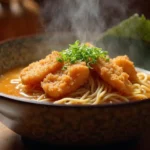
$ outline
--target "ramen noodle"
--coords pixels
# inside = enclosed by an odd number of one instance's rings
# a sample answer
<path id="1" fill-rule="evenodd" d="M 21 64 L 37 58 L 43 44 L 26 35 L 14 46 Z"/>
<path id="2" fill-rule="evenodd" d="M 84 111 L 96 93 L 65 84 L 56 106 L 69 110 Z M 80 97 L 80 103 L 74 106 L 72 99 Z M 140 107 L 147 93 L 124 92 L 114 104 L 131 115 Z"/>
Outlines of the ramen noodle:
<path id="1" fill-rule="evenodd" d="M 122 56 L 118 56 L 115 58 L 110 58 L 107 52 L 88 43 L 81 44 L 77 41 L 67 49 L 60 52 L 56 51 L 52 52 L 44 58 L 38 61 L 34 62 L 23 68 L 16 68 L 5 74 L 0 78 L 0 82 L 2 86 L 0 88 L 0 92 L 3 92 L 7 94 L 23 97 L 33 100 L 40 101 L 45 101 L 56 104 L 86 105 L 87 104 L 93 105 L 100 104 L 128 102 L 133 101 L 137 101 L 150 98 L 150 75 L 144 72 L 137 70 L 133 63 L 127 55 Z"/>

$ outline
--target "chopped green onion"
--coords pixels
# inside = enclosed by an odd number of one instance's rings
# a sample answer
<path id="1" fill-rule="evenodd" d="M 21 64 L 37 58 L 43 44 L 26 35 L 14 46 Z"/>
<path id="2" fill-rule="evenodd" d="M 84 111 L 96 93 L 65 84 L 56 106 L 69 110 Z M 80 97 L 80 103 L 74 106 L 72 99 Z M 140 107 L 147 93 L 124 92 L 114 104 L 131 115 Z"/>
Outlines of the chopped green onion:
<path id="1" fill-rule="evenodd" d="M 77 39 L 74 44 L 70 44 L 68 49 L 62 50 L 60 53 L 61 57 L 56 59 L 60 62 L 65 62 L 67 64 L 73 64 L 77 62 L 84 62 L 82 61 L 86 62 L 86 65 L 91 69 L 92 69 L 91 65 L 97 63 L 98 58 L 102 58 L 106 60 L 107 61 L 109 61 L 108 54 L 108 52 L 106 51 L 104 51 L 100 48 L 92 46 L 88 46 L 87 44 L 80 44 L 80 43 Z"/>

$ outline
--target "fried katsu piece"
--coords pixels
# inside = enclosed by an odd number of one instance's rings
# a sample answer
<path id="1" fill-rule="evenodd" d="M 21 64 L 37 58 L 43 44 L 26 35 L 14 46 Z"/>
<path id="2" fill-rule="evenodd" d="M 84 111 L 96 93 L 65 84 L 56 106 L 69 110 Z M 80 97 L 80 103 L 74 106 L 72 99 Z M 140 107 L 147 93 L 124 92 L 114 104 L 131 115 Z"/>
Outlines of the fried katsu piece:
<path id="1" fill-rule="evenodd" d="M 20 77 L 23 84 L 27 85 L 31 85 L 40 84 L 41 81 L 45 78 L 47 74 L 56 72 L 58 70 L 62 68 L 63 65 L 64 64 L 58 61 L 57 62 L 57 58 L 60 56 L 59 52 L 55 51 L 54 51 L 53 52 L 45 57 L 45 59 L 41 59 L 40 61 L 34 62 L 32 63 L 21 71 Z"/>
<path id="2" fill-rule="evenodd" d="M 47 75 L 43 82 L 42 81 L 41 85 L 46 94 L 51 97 L 56 99 L 61 98 L 66 95 L 70 93 L 75 91 L 76 90 L 86 82 L 89 76 L 89 69 L 86 65 L 85 63 L 81 63 L 77 64 L 74 64 L 70 66 L 65 70 L 62 70 L 54 74 L 51 73 Z"/>
<path id="3" fill-rule="evenodd" d="M 135 70 L 134 63 L 129 59 L 130 58 L 126 55 L 122 56 L 118 56 L 115 58 L 113 60 L 114 63 L 119 66 L 122 67 L 123 71 L 127 73 L 129 75 L 129 79 L 132 83 L 132 81 L 137 81 L 138 80 L 137 75 L 137 71 Z"/>
<path id="4" fill-rule="evenodd" d="M 109 62 L 107 62 L 103 59 L 99 59 L 97 63 L 93 66 L 95 71 L 99 74 L 102 79 L 109 84 L 114 88 L 123 94 L 128 95 L 132 92 L 132 84 L 129 80 L 129 75 L 125 72 L 124 72 L 122 68 L 115 64 L 112 60 L 111 58 Z"/>

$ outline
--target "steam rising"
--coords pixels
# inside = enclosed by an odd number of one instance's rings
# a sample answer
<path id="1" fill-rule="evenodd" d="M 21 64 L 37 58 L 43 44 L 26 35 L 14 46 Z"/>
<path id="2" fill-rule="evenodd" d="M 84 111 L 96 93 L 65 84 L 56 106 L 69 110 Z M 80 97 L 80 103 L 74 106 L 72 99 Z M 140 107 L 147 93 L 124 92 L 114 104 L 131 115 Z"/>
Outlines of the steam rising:
<path id="1" fill-rule="evenodd" d="M 102 32 L 113 25 L 126 17 L 127 3 L 127 2 L 122 3 L 121 1 L 113 0 L 114 1 L 106 0 L 61 0 L 54 2 L 47 0 L 45 4 L 43 9 L 43 13 L 44 17 L 47 22 L 46 31 L 54 31 L 71 30 L 77 37 L 77 38 L 83 42 L 88 41 L 93 43 L 97 36 L 101 35 Z"/>
<path id="2" fill-rule="evenodd" d="M 93 37 L 97 34 L 95 33 L 101 33 L 101 29 L 105 28 L 104 27 L 104 23 L 99 16 L 100 12 L 99 5 L 99 1 L 97 0 L 76 0 L 76 7 L 73 7 L 75 8 L 69 10 L 68 17 L 71 22 L 72 28 L 74 32 L 79 39 L 84 42 L 87 41 L 92 41 Z M 72 1 L 67 0 L 66 1 L 68 4 Z M 91 34 L 92 32 L 92 36 Z"/>
<path id="3" fill-rule="evenodd" d="M 65 31 L 73 32 L 77 39 L 78 39 L 82 42 L 89 42 L 95 44 L 99 47 L 103 47 L 104 43 L 96 42 L 101 36 L 104 31 L 119 23 L 133 14 L 138 12 L 138 10 L 130 10 L 130 15 L 128 8 L 132 2 L 132 0 L 128 1 L 120 0 L 56 0 L 54 1 L 46 0 L 42 10 L 42 15 L 46 23 L 45 30 L 47 32 L 55 31 L 56 32 Z M 124 42 L 124 39 L 120 38 L 117 40 L 114 39 L 105 43 L 105 50 L 108 50 L 110 57 L 114 57 L 118 55 L 128 55 L 132 61 L 134 61 L 137 66 L 145 68 L 149 68 L 148 64 L 149 60 L 147 57 L 148 62 L 145 59 L 144 45 L 141 41 L 128 40 Z M 51 37 L 55 42 L 58 38 Z M 143 63 L 143 57 L 145 61 Z M 66 41 L 69 40 L 65 38 Z M 142 49 L 144 51 L 141 53 Z"/>

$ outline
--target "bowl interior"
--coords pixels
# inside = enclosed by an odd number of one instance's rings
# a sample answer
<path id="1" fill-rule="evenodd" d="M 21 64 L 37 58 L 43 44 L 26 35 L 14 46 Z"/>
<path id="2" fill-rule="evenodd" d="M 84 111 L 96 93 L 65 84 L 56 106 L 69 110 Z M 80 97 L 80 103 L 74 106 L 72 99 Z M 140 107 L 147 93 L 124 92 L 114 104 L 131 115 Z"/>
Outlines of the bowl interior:
<path id="1" fill-rule="evenodd" d="M 50 33 L 42 35 L 33 36 L 29 37 L 21 38 L 14 40 L 7 41 L 3 43 L 0 44 L 0 74 L 12 68 L 22 65 L 24 66 L 32 62 L 40 59 L 43 58 L 53 50 L 62 50 L 68 47 L 68 45 L 74 42 L 74 41 L 78 39 L 71 33 L 64 32 L 64 33 Z M 110 56 L 114 57 L 118 55 L 128 55 L 130 58 L 134 63 L 136 67 L 139 67 L 145 69 L 150 70 L 150 64 L 149 66 L 150 60 L 150 55 L 149 51 L 150 47 L 150 43 L 139 40 L 130 39 L 117 37 L 107 36 L 106 37 L 98 39 L 93 43 L 98 47 L 102 47 L 103 49 L 108 51 Z"/>
<path id="2" fill-rule="evenodd" d="M 150 70 L 150 52 L 149 54 L 150 46 L 150 42 L 146 42 L 141 40 L 125 38 L 121 37 L 117 37 L 111 36 L 108 35 L 108 36 L 103 37 L 99 39 L 96 41 L 96 45 L 99 47 L 101 47 L 109 52 L 109 54 L 111 57 L 115 57 L 119 55 L 128 55 L 132 61 L 133 61 L 135 66 L 138 67 L 148 70 Z"/>
<path id="3" fill-rule="evenodd" d="M 23 66 L 27 65 L 32 62 L 40 59 L 43 58 L 53 50 L 61 50 L 67 47 L 70 43 L 74 42 L 75 38 L 72 34 L 68 33 L 56 34 L 57 33 L 54 34 L 50 33 L 52 34 L 47 34 L 35 36 L 21 38 L 14 40 L 7 41 L 3 43 L 0 44 L 0 74 L 1 74 L 10 69 L 19 66 Z"/>
<path id="4" fill-rule="evenodd" d="M 7 41 L 3 43 L 0 44 L 0 75 L 12 68 L 14 68 L 20 66 L 25 66 L 32 62 L 40 59 L 43 58 L 53 50 L 62 50 L 68 47 L 69 44 L 73 43 L 77 39 L 73 34 L 69 33 L 54 34 L 50 33 L 52 34 L 47 34 L 29 37 L 21 38 L 14 40 Z M 150 60 L 150 54 L 148 50 L 150 49 L 150 43 L 145 43 L 147 42 L 132 39 L 128 39 L 113 37 L 104 37 L 106 38 L 102 38 L 99 40 L 95 41 L 95 45 L 104 49 L 108 51 L 111 57 L 114 57 L 118 55 L 128 55 L 138 68 L 137 69 L 141 68 L 145 69 L 150 70 L 150 64 L 149 66 Z M 12 95 L 11 97 L 1 93 L 0 95 L 5 97 L 12 98 Z M 14 97 L 13 99 L 19 99 L 15 97 Z M 143 70 L 141 71 L 145 71 L 147 70 Z M 24 101 L 24 99 L 21 100 Z"/>

